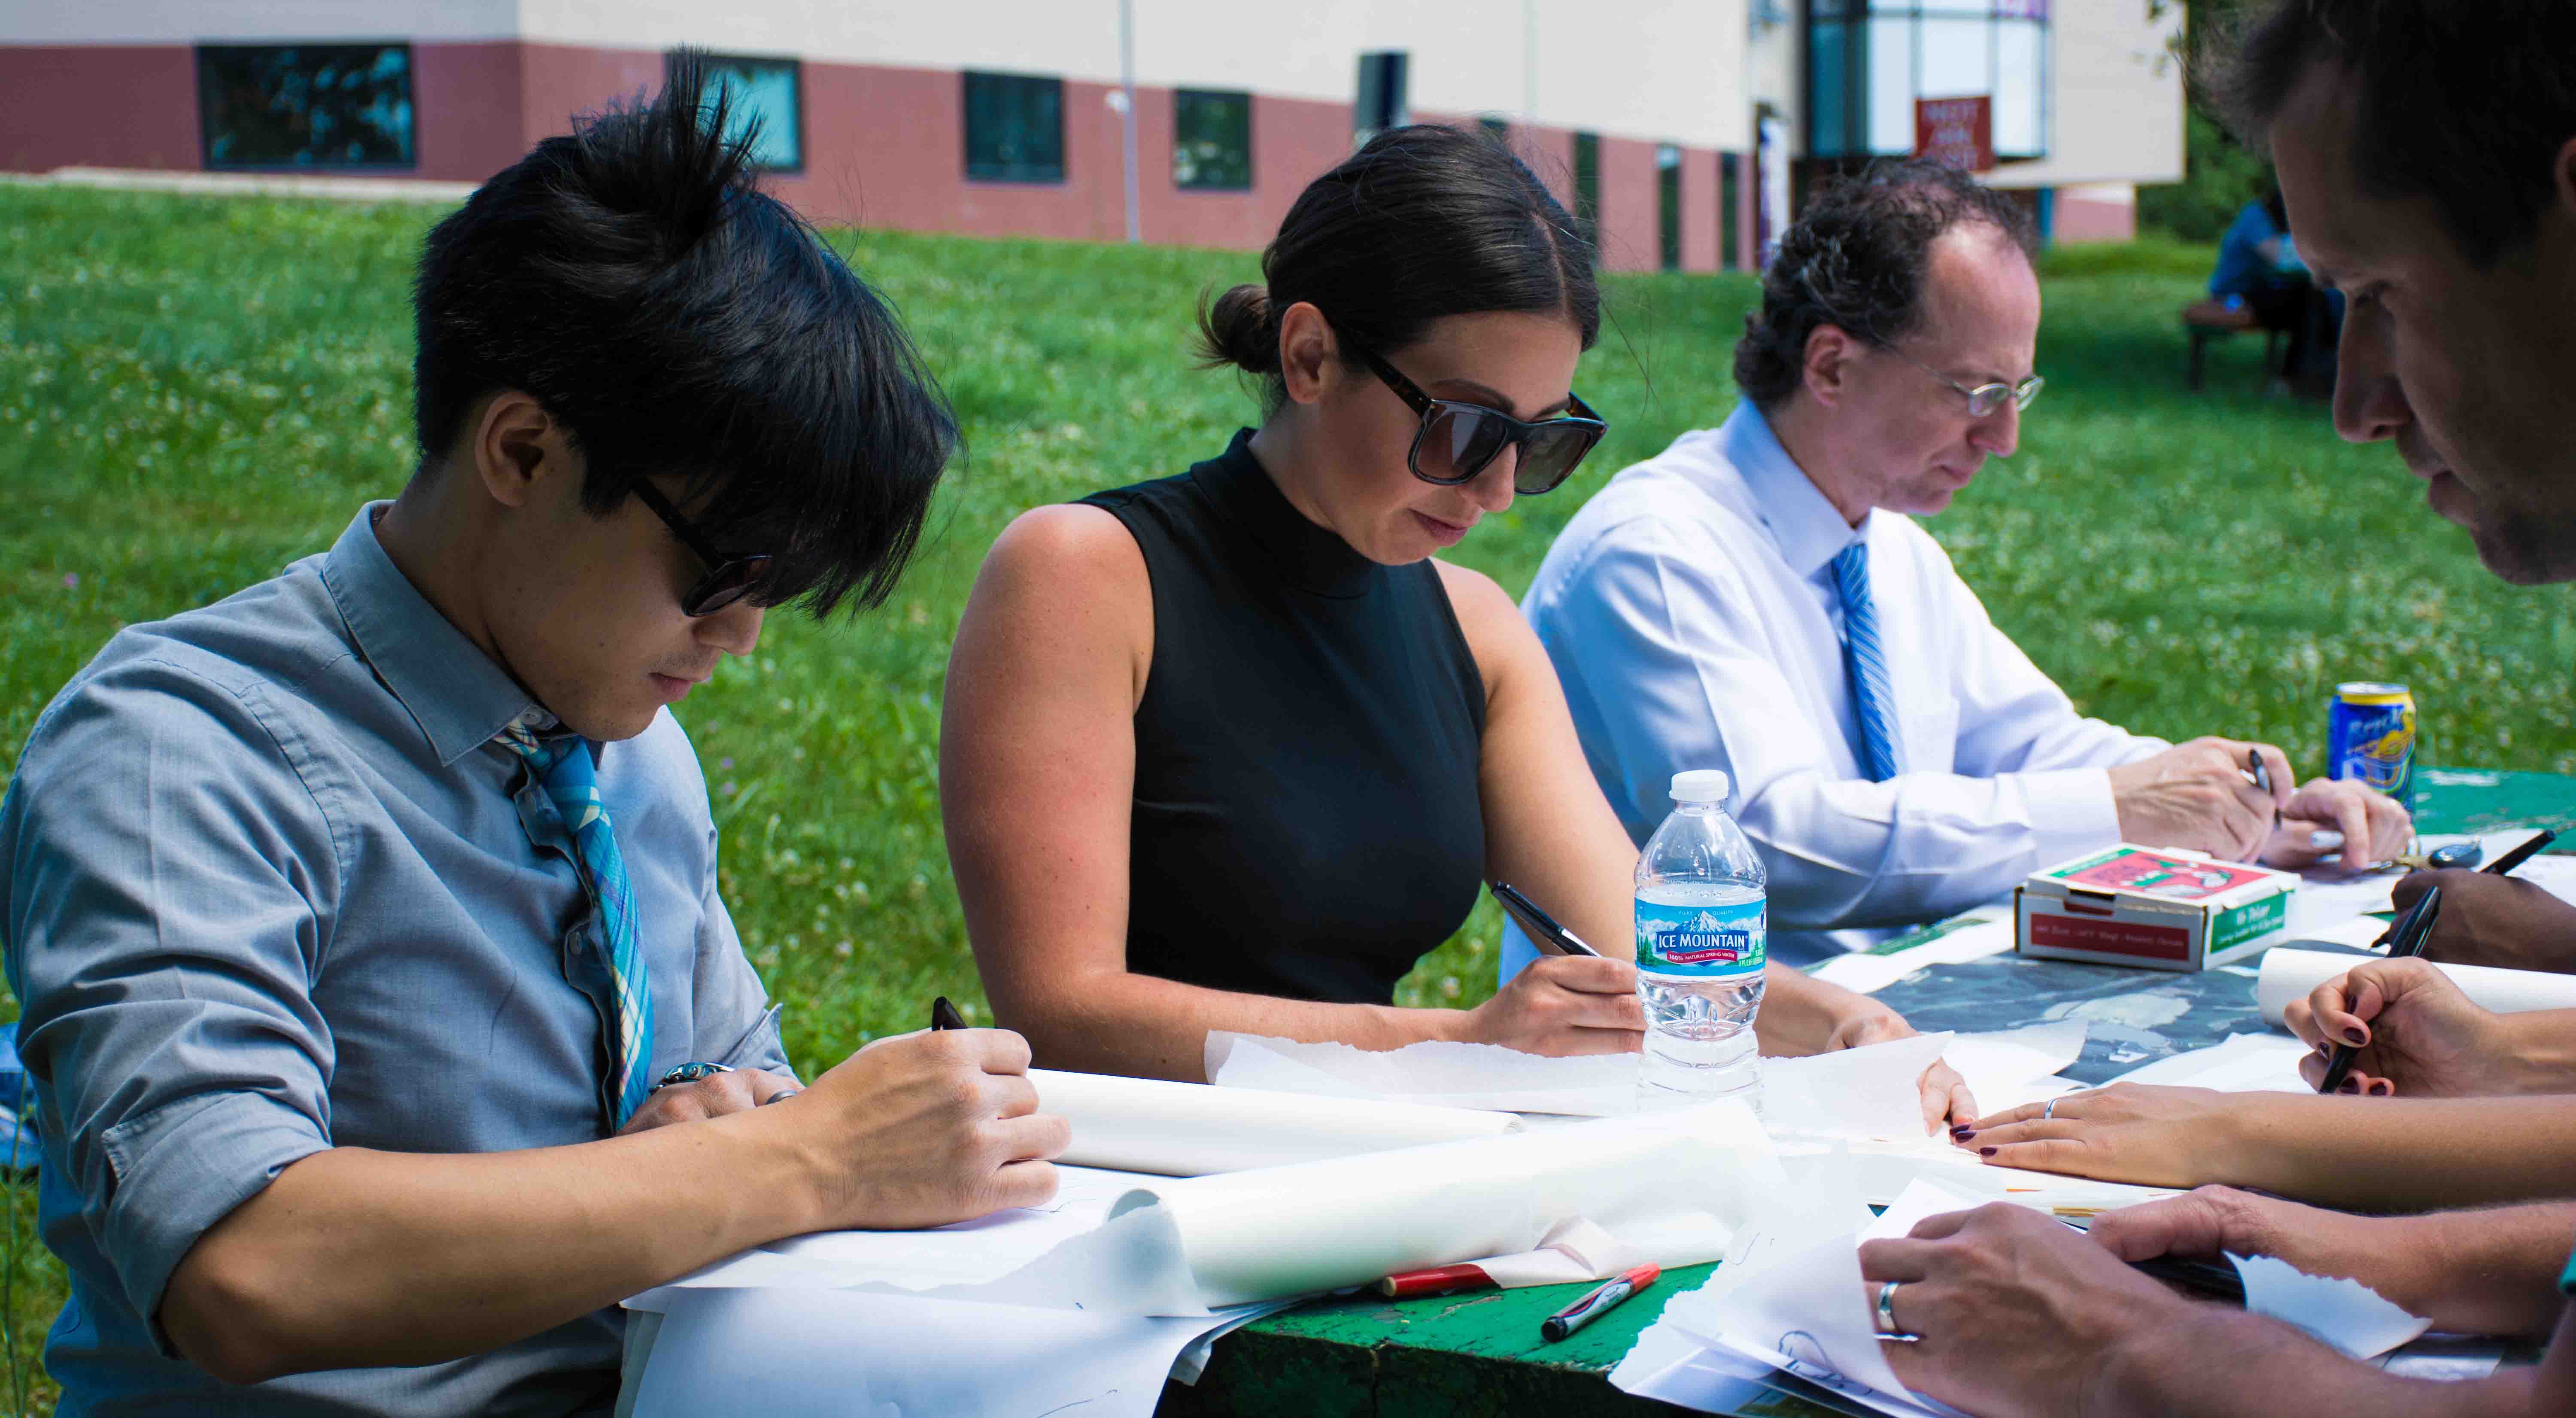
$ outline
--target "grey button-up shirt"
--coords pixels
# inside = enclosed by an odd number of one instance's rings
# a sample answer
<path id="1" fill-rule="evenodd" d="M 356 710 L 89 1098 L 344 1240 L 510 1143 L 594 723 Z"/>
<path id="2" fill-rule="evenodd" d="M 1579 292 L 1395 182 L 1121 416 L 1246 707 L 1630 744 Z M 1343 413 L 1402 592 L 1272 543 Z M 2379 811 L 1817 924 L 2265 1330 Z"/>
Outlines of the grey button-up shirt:
<path id="1" fill-rule="evenodd" d="M 603 1414 L 614 1400 L 621 1318 L 607 1309 L 486 1355 L 426 1367 L 307 1373 L 248 1388 L 223 1385 L 169 1352 L 153 1320 L 172 1272 L 200 1235 L 302 1157 L 339 1145 L 408 1152 L 471 1153 L 581 1143 L 608 1135 L 610 974 L 566 826 L 515 754 L 490 740 L 510 720 L 554 721 L 418 593 L 384 553 L 372 529 L 377 505 L 364 510 L 334 547 L 218 604 L 119 633 L 43 712 L 0 807 L 0 932 L 42 1117 L 41 1230 L 70 1272 L 71 1296 L 46 1349 L 65 1415 Z M 692 745 L 667 712 L 637 738 L 600 747 L 597 778 L 629 873 L 654 1005 L 653 1070 L 699 1058 L 784 1070 L 762 989 L 717 894 L 716 834 Z"/>

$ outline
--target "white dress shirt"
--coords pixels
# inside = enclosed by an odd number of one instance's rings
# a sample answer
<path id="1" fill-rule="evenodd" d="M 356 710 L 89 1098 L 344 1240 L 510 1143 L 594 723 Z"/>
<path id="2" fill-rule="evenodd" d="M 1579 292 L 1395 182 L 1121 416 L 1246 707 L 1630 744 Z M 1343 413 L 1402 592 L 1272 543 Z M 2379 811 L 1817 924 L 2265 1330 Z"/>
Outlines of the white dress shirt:
<path id="1" fill-rule="evenodd" d="M 1659 456 L 1622 471 L 1574 517 L 1549 551 L 1522 606 L 1558 671 L 1591 769 L 1632 838 L 1642 844 L 1669 812 L 1668 783 L 1675 771 L 1719 767 L 1734 778 L 1730 809 L 1762 855 L 1769 875 L 1770 953 L 1793 966 L 1868 947 L 1898 928 L 1941 918 L 2007 892 L 2034 869 L 2119 840 L 2107 770 L 2169 747 L 2087 717 L 1998 629 L 1934 540 L 1908 517 L 1873 511 L 1854 529 L 1791 458 L 1749 400 L 1718 429 L 1687 432 Z M 1846 672 L 1833 558 L 1855 540 L 1867 543 L 1871 592 L 1888 668 L 1897 777 L 1868 782 Z M 1516 929 L 1502 951 L 1505 980 L 1532 956 Z"/>

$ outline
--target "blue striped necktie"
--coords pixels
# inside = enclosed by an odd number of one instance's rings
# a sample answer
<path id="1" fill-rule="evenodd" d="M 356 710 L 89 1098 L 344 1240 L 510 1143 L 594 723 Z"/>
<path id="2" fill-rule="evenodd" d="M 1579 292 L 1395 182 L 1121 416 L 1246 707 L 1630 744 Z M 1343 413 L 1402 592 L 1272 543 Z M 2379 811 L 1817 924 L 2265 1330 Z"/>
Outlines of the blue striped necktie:
<path id="1" fill-rule="evenodd" d="M 1845 666 L 1861 735 L 1861 766 L 1871 782 L 1885 781 L 1896 776 L 1890 691 L 1869 582 L 1866 543 L 1854 542 L 1837 555 L 1832 563 L 1843 608 Z"/>
<path id="2" fill-rule="evenodd" d="M 635 928 L 631 886 L 597 785 L 591 745 L 572 735 L 541 743 L 516 720 L 495 736 L 523 759 L 570 829 L 583 882 L 599 914 L 615 993 L 616 1108 L 615 1127 L 623 1128 L 652 1089 L 648 1066 L 652 1034 L 652 999 Z"/>

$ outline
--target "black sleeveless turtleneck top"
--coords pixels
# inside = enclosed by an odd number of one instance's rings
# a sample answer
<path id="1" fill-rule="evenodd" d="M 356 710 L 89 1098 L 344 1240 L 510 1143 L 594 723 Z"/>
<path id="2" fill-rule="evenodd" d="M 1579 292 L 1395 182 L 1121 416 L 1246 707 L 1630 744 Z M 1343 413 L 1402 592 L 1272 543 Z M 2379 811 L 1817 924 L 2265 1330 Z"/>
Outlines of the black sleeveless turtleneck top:
<path id="1" fill-rule="evenodd" d="M 1134 720 L 1136 756 L 1127 955 L 1130 970 L 1196 985 L 1314 1001 L 1388 1004 L 1401 976 L 1463 923 L 1480 889 L 1485 848 L 1478 780 L 1485 688 L 1434 565 L 1379 566 L 1297 511 L 1250 453 L 1245 429 L 1222 455 L 1182 474 L 1081 499 L 1116 515 L 1139 543 L 1153 587 L 1154 643 L 1149 678 Z"/>

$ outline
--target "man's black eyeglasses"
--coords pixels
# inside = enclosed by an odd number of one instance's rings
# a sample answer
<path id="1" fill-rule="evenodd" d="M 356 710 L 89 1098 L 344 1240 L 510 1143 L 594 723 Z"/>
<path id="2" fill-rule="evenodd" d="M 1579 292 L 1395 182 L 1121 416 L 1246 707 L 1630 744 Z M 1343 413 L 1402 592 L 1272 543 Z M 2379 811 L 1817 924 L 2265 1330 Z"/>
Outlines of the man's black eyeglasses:
<path id="1" fill-rule="evenodd" d="M 663 521 L 681 543 L 709 568 L 680 600 L 683 613 L 691 617 L 704 617 L 726 608 L 754 590 L 767 573 L 772 559 L 768 553 L 730 556 L 720 552 L 647 480 L 638 478 L 631 489 L 643 504 Z"/>
<path id="2" fill-rule="evenodd" d="M 1508 446 L 1520 449 L 1513 485 L 1520 495 L 1543 494 L 1561 485 L 1606 432 L 1607 424 L 1578 397 L 1568 395 L 1572 416 L 1524 422 L 1485 405 L 1432 398 L 1373 352 L 1350 346 L 1377 376 L 1422 417 L 1408 456 L 1410 470 L 1422 480 L 1439 485 L 1459 485 L 1473 480 Z"/>

